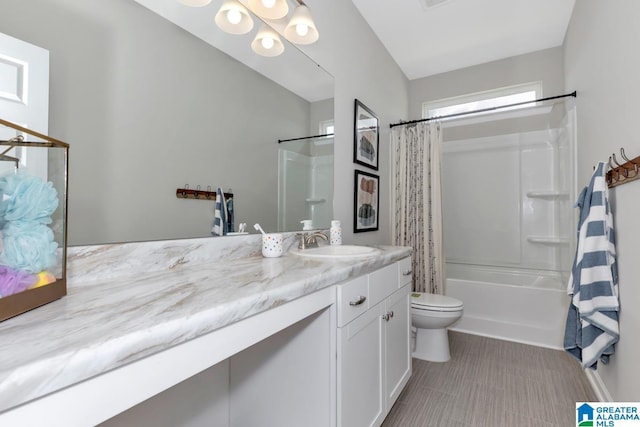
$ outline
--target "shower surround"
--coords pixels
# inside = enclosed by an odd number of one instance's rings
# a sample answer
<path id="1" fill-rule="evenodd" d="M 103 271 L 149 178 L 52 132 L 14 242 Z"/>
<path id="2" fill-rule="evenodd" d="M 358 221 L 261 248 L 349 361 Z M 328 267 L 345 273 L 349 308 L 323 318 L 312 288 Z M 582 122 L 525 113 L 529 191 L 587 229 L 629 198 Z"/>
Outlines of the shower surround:
<path id="1" fill-rule="evenodd" d="M 445 129 L 443 148 L 443 213 L 447 274 L 445 294 L 462 300 L 466 306 L 463 318 L 451 329 L 554 348 L 562 348 L 563 327 L 568 303 L 566 287 L 575 244 L 575 146 L 574 125 L 575 107 L 569 102 L 492 115 L 490 121 L 474 118 L 456 121 Z"/>

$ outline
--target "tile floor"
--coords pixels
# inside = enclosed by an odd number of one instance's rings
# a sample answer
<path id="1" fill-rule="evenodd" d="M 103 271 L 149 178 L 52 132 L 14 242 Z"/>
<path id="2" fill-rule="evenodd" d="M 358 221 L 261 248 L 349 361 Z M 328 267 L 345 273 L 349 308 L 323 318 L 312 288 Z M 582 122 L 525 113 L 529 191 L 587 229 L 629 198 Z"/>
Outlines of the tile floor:
<path id="1" fill-rule="evenodd" d="M 531 426 L 564 427 L 575 425 L 575 402 L 580 401 L 597 401 L 578 363 L 563 351 L 543 348 L 449 331 L 451 360 L 443 364 L 413 359 L 413 375 L 384 422 L 382 427 L 474 427 L 478 426 L 503 427 Z"/>

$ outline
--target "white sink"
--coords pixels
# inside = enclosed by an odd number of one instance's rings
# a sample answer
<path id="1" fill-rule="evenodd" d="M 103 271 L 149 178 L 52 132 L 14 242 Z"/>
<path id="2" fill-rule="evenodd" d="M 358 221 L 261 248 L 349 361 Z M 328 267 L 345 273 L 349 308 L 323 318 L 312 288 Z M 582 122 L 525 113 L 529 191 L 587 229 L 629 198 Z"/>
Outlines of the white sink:
<path id="1" fill-rule="evenodd" d="M 380 250 L 372 247 L 351 245 L 337 245 L 333 246 L 327 245 L 315 248 L 300 250 L 300 249 L 292 251 L 296 255 L 304 257 L 317 258 L 360 258 L 374 256 L 378 254 Z"/>

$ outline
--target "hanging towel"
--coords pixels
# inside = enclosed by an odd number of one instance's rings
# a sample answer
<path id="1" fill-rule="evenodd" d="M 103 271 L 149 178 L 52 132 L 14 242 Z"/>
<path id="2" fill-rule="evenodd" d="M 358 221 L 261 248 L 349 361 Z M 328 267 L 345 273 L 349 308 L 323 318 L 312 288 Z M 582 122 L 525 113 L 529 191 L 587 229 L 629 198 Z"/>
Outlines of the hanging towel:
<path id="1" fill-rule="evenodd" d="M 226 202 L 226 207 L 227 209 L 226 214 L 227 232 L 235 232 L 234 227 L 235 229 L 234 222 L 234 204 L 233 199 L 231 196 Z M 231 190 L 228 191 L 231 192 Z"/>
<path id="2" fill-rule="evenodd" d="M 217 188 L 216 194 L 216 198 L 214 214 L 214 222 L 213 227 L 211 231 L 213 236 L 222 236 L 226 235 L 228 231 L 227 226 L 228 226 L 227 222 L 226 217 L 227 210 L 223 192 L 221 188 Z"/>
<path id="3" fill-rule="evenodd" d="M 606 182 L 605 163 L 599 162 L 588 186 L 583 189 L 576 204 L 580 209 L 577 246 L 574 263 L 568 285 L 568 293 L 571 297 L 565 330 L 564 347 L 567 352 L 577 358 L 581 363 L 583 368 L 597 369 L 598 360 L 606 364 L 615 350 L 614 344 L 619 340 L 618 314 L 619 308 L 617 266 L 616 262 L 615 237 L 612 214 L 608 199 L 608 188 Z"/>

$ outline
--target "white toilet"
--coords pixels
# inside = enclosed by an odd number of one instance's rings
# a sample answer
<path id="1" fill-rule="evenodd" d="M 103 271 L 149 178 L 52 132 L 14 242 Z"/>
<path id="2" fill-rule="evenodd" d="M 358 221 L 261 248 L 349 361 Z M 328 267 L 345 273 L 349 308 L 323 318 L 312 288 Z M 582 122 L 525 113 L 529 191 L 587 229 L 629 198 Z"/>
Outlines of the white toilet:
<path id="1" fill-rule="evenodd" d="M 448 296 L 425 293 L 411 293 L 411 313 L 412 325 L 416 328 L 415 345 L 412 356 L 419 359 L 435 362 L 445 362 L 450 359 L 450 355 L 447 328 L 457 321 L 463 315 L 463 302 Z"/>

